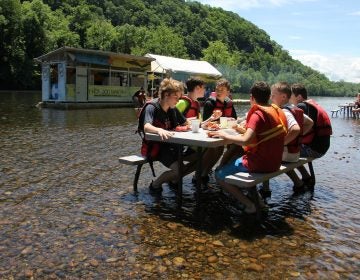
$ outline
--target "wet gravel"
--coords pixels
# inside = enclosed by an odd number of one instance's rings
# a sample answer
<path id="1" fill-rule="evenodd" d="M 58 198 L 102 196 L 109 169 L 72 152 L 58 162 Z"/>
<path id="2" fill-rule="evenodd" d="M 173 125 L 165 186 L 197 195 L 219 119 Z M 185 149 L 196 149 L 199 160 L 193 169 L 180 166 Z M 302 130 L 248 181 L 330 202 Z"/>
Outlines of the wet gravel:
<path id="1" fill-rule="evenodd" d="M 139 183 L 139 193 L 134 194 L 131 187 L 135 168 L 118 164 L 118 156 L 138 153 L 140 138 L 135 134 L 136 120 L 132 109 L 102 109 L 67 111 L 32 108 L 39 95 L 1 94 L 0 106 L 0 279 L 326 279 L 358 279 L 360 275 L 360 204 L 356 197 L 360 180 L 358 172 L 360 127 L 360 121 L 339 117 L 333 120 L 334 132 L 331 149 L 325 157 L 313 163 L 318 180 L 314 190 L 298 195 L 292 194 L 291 185 L 286 176 L 280 176 L 271 181 L 272 197 L 266 201 L 270 207 L 262 223 L 254 222 L 254 217 L 244 214 L 240 205 L 217 187 L 212 174 L 209 188 L 203 190 L 200 199 L 196 199 L 196 192 L 189 175 L 185 179 L 182 205 L 176 204 L 176 193 L 166 185 L 162 197 L 152 197 L 146 189 L 152 178 L 149 168 L 144 168 Z M 321 102 L 330 110 L 343 101 L 324 97 Z M 158 173 L 164 168 L 155 164 Z M 238 113 L 247 109 L 239 107 Z"/>

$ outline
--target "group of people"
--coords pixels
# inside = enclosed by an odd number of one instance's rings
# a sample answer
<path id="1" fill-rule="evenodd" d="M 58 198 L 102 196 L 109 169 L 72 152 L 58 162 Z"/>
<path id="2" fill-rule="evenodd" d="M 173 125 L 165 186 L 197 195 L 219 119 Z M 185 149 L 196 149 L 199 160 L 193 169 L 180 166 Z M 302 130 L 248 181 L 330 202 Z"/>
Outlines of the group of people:
<path id="1" fill-rule="evenodd" d="M 254 203 L 238 188 L 225 182 L 225 176 L 239 172 L 273 172 L 279 169 L 282 161 L 297 162 L 300 156 L 318 158 L 324 155 L 330 146 L 331 125 L 330 120 L 324 109 L 314 101 L 308 98 L 306 89 L 302 84 L 296 84 L 290 85 L 285 82 L 278 82 L 270 87 L 266 82 L 255 82 L 250 90 L 250 101 L 251 107 L 244 122 L 238 123 L 233 127 L 239 134 L 230 134 L 223 130 L 212 131 L 208 133 L 208 137 L 219 137 L 226 140 L 226 152 L 224 147 L 209 148 L 204 151 L 202 166 L 201 183 L 206 185 L 209 179 L 208 175 L 217 162 L 219 163 L 215 170 L 215 177 L 218 184 L 241 202 L 246 213 L 252 213 L 256 211 Z M 202 115 L 198 98 L 203 97 L 205 92 L 205 82 L 197 78 L 191 78 L 186 82 L 187 92 L 185 96 L 183 83 L 168 77 L 161 82 L 159 89 L 159 97 L 145 104 L 139 118 L 138 130 L 143 139 L 141 150 L 142 154 L 150 160 L 158 160 L 169 169 L 152 181 L 149 187 L 151 193 L 162 193 L 162 184 L 166 183 L 171 186 L 177 182 L 178 176 L 178 148 L 172 144 L 147 141 L 144 136 L 145 132 L 158 134 L 163 140 L 173 136 L 173 130 L 178 126 L 190 125 L 192 119 L 201 119 L 201 125 L 204 129 L 210 124 L 222 117 L 237 119 L 237 114 L 230 97 L 230 83 L 225 79 L 218 80 L 214 92 L 205 101 Z M 287 173 L 294 183 L 294 191 L 302 190 L 305 186 L 312 187 L 315 183 L 304 167 L 299 169 L 301 176 L 300 179 L 295 171 Z M 183 152 L 184 165 L 183 170 L 183 176 L 189 174 L 195 170 L 197 157 L 195 151 L 190 147 L 186 147 Z"/>

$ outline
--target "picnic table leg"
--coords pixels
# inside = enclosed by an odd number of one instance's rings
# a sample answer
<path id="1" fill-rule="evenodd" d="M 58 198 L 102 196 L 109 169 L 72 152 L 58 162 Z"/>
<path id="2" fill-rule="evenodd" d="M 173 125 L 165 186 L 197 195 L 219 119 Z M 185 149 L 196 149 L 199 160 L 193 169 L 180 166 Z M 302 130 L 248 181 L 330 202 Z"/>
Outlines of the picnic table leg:
<path id="1" fill-rule="evenodd" d="M 259 199 L 260 199 L 256 188 L 256 184 L 255 186 L 251 187 L 249 191 L 250 196 L 255 206 L 256 210 L 256 219 L 259 220 L 261 219 L 261 209 Z"/>
<path id="2" fill-rule="evenodd" d="M 201 191 L 201 180 L 202 162 L 202 158 L 203 152 L 202 154 L 202 149 L 201 147 L 197 147 L 197 162 L 195 175 L 196 177 L 196 187 L 197 193 L 200 193 Z"/>
<path id="3" fill-rule="evenodd" d="M 308 165 L 310 172 L 310 174 L 313 179 L 315 185 L 315 175 L 313 167 L 311 160 L 309 163 L 308 161 Z"/>
<path id="4" fill-rule="evenodd" d="M 178 145 L 178 188 L 177 199 L 180 205 L 182 201 L 182 193 L 183 175 L 183 145 Z"/>
<path id="5" fill-rule="evenodd" d="M 134 192 L 137 192 L 137 186 L 139 178 L 140 173 L 141 171 L 141 167 L 142 169 L 143 164 L 139 164 L 137 167 L 133 183 L 133 188 Z"/>

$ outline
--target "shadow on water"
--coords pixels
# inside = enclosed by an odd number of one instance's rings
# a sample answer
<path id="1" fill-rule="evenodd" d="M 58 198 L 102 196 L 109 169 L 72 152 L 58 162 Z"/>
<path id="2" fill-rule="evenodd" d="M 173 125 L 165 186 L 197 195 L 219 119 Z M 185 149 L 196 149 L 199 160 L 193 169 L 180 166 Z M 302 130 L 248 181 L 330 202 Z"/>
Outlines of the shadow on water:
<path id="1" fill-rule="evenodd" d="M 166 221 L 182 223 L 183 225 L 212 234 L 217 234 L 225 229 L 227 231 L 235 237 L 243 239 L 250 240 L 263 237 L 267 235 L 280 236 L 284 236 L 291 235 L 294 231 L 292 227 L 286 221 L 287 218 L 303 219 L 311 214 L 311 205 L 313 198 L 313 191 L 307 191 L 301 194 L 294 195 L 290 187 L 283 184 L 274 183 L 272 196 L 267 202 L 269 208 L 263 212 L 261 221 L 257 221 L 255 216 L 243 213 L 243 207 L 234 199 L 220 190 L 212 179 L 210 183 L 211 187 L 201 192 L 200 198 L 197 197 L 195 187 L 187 176 L 184 180 L 182 202 L 180 206 L 177 202 L 177 197 L 175 192 L 165 185 L 163 192 L 160 196 L 153 196 L 148 193 L 147 188 L 140 188 L 141 191 L 137 193 L 127 194 L 122 197 L 123 201 L 140 202 L 144 203 L 146 211 L 155 215 Z"/>

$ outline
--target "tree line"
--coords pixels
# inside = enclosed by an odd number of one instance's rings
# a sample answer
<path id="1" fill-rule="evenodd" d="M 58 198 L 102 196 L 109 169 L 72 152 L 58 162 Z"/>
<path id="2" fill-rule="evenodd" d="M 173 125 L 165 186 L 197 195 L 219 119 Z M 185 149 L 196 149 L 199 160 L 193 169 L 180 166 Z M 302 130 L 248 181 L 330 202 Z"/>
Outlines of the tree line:
<path id="1" fill-rule="evenodd" d="M 78 47 L 138 55 L 149 53 L 192 59 L 205 60 L 216 66 L 231 83 L 234 92 L 246 93 L 255 80 L 264 80 L 271 84 L 278 81 L 301 82 L 307 86 L 311 95 L 330 96 L 352 96 L 360 89 L 360 85 L 342 81 L 333 83 L 326 76 L 294 59 L 264 31 L 235 13 L 201 4 L 195 1 L 175 0 L 37 0 L 30 1 L 9 0 L 1 0 L 0 5 L 0 89 L 39 89 L 41 81 L 41 66 L 34 64 L 34 58 L 63 46 Z"/>

